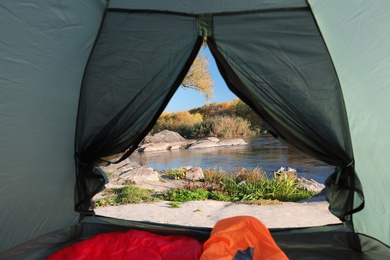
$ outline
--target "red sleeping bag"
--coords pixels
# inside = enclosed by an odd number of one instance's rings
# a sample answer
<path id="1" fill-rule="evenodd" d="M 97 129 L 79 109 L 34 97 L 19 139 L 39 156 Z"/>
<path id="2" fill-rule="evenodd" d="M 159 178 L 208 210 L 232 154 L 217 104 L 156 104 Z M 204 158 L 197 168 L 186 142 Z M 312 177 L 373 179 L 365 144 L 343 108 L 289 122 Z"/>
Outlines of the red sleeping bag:
<path id="1" fill-rule="evenodd" d="M 110 259 L 121 260 L 159 259 L 174 260 L 184 259 L 186 260 L 199 259 L 203 250 L 201 242 L 193 238 L 182 236 L 165 236 L 154 234 L 148 232 L 135 230 L 118 231 L 100 234 L 88 239 L 69 246 L 48 257 L 47 260 L 82 260 L 99 259 L 106 260 Z"/>

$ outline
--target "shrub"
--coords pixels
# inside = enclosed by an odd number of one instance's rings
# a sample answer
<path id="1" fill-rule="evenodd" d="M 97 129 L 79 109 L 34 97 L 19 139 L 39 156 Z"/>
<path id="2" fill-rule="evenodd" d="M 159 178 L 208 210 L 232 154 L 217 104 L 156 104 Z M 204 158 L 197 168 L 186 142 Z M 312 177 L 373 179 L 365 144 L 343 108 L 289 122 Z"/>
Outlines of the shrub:
<path id="1" fill-rule="evenodd" d="M 186 170 L 182 168 L 177 168 L 179 169 L 171 169 L 166 172 L 166 174 L 176 180 L 183 179 L 185 178 L 186 174 Z"/>
<path id="2" fill-rule="evenodd" d="M 250 130 L 250 125 L 248 121 L 239 117 L 225 116 L 219 116 L 213 118 L 212 128 L 211 126 L 212 131 L 216 136 L 226 138 L 231 137 L 235 137 L 250 136 L 253 134 Z"/>

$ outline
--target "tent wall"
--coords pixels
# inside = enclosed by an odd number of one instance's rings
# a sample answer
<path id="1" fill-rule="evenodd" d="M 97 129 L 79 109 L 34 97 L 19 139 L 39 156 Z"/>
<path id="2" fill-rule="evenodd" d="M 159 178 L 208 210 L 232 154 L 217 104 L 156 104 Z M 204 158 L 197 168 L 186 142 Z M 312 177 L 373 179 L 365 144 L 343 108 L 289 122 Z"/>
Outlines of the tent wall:
<path id="1" fill-rule="evenodd" d="M 313 11 L 333 60 L 339 78 L 346 103 L 355 158 L 355 169 L 362 183 L 365 196 L 365 208 L 353 216 L 355 231 L 375 238 L 390 246 L 390 217 L 389 213 L 390 205 L 389 195 L 390 177 L 388 163 L 390 156 L 390 141 L 389 137 L 390 129 L 390 81 L 389 77 L 390 73 L 390 1 L 344 1 L 332 0 L 326 1 L 310 0 Z M 365 239 L 361 236 L 363 251 L 371 245 L 365 245 Z"/>
<path id="2" fill-rule="evenodd" d="M 75 168 L 74 161 L 74 140 L 79 94 L 84 68 L 98 30 L 105 6 L 104 1 L 57 1 L 16 1 L 9 0 L 0 2 L 0 124 L 0 150 L 1 162 L 0 177 L 2 185 L 0 191 L 0 252 L 23 242 L 55 230 L 67 227 L 78 222 L 78 215 L 74 211 Z"/>
<path id="3" fill-rule="evenodd" d="M 79 169 L 79 200 L 76 206 L 77 211 L 90 212 L 90 198 L 100 190 L 102 178 L 97 177 L 94 166 L 101 158 L 124 152 L 124 159 L 137 148 L 138 144 L 151 129 L 187 73 L 196 56 L 202 44 L 202 38 L 197 35 L 197 21 L 195 17 L 155 13 L 128 12 L 124 10 L 108 10 L 98 38 L 87 67 L 83 82 L 81 94 L 77 130 L 76 152 Z"/>

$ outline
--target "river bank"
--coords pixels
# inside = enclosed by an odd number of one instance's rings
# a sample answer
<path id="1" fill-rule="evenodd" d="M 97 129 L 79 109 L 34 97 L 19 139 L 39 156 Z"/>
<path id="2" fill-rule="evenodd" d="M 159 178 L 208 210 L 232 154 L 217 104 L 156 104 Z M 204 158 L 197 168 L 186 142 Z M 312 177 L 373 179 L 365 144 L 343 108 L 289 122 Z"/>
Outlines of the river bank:
<path id="1" fill-rule="evenodd" d="M 254 216 L 264 223 L 269 228 L 303 227 L 320 226 L 330 224 L 340 224 L 340 220 L 333 216 L 328 209 L 328 203 L 322 193 L 309 199 L 297 202 L 285 202 L 275 205 L 251 205 L 239 203 L 225 202 L 212 200 L 181 202 L 178 208 L 171 208 L 171 202 L 165 201 L 160 201 L 152 203 L 145 203 L 103 207 L 95 209 L 96 214 L 111 217 L 130 220 L 142 221 L 189 226 L 209 227 L 213 227 L 218 220 L 234 216 L 243 215 Z M 184 186 L 185 180 L 171 180 L 167 181 L 159 179 L 157 181 L 144 176 L 143 181 L 138 181 L 137 186 L 148 189 L 152 189 L 158 192 L 162 192 L 172 189 L 176 189 Z M 128 174 L 131 174 L 130 168 L 137 171 L 137 164 L 133 162 L 128 169 L 124 165 L 116 166 L 102 167 L 107 171 L 112 171 L 112 167 L 118 167 L 124 171 L 118 174 L 124 177 Z M 124 179 L 116 179 L 111 175 L 111 181 L 107 186 L 112 188 L 122 186 Z M 143 170 L 138 170 L 139 173 L 148 168 L 151 175 L 156 171 L 150 168 L 143 167 Z"/>

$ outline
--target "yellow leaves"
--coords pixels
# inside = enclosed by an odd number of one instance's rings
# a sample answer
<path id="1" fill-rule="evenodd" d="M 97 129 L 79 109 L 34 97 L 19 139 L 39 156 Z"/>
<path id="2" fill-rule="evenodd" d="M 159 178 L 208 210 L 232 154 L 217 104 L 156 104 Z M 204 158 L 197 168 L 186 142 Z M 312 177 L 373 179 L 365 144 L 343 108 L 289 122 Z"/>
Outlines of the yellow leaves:
<path id="1" fill-rule="evenodd" d="M 199 53 L 182 83 L 182 87 L 196 90 L 201 94 L 205 95 L 206 101 L 213 97 L 214 87 L 214 83 L 211 76 L 210 71 L 208 67 L 208 59 L 203 53 Z"/>
<path id="2" fill-rule="evenodd" d="M 156 124 L 158 126 L 159 130 L 168 129 L 173 129 L 177 128 L 182 125 L 193 125 L 199 123 L 201 123 L 203 119 L 202 115 L 198 113 L 192 114 L 188 111 L 182 111 L 178 112 L 172 112 L 174 113 L 165 112 L 160 116 Z"/>

